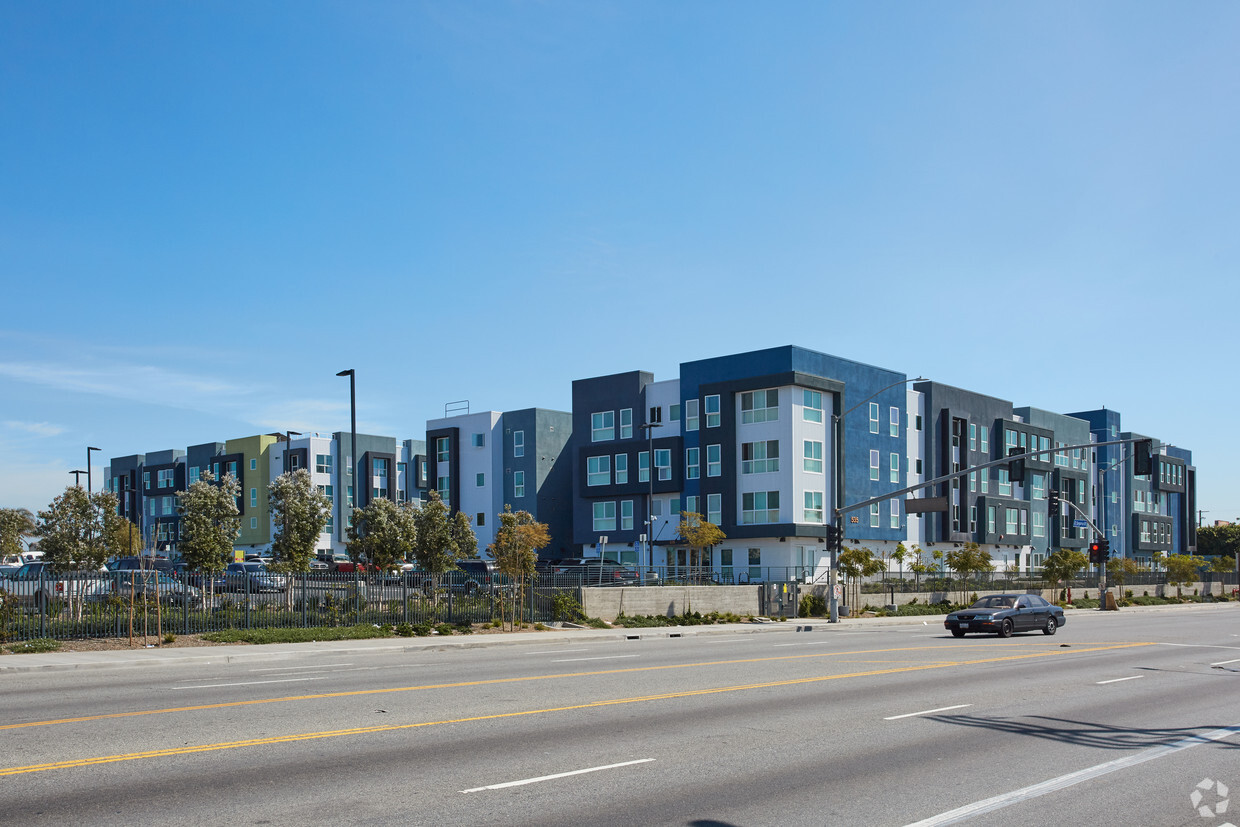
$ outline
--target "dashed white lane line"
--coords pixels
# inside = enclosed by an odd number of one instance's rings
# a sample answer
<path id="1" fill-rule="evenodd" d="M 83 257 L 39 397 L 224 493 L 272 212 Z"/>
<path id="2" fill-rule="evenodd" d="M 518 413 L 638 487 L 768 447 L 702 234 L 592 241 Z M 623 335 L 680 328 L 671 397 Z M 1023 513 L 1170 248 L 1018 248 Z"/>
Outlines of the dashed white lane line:
<path id="1" fill-rule="evenodd" d="M 604 656 L 583 658 L 567 659 L 553 660 L 552 663 L 561 663 L 587 661 L 602 660 L 628 658 L 634 658 L 640 656 L 635 654 L 630 655 Z"/>
<path id="2" fill-rule="evenodd" d="M 950 710 L 963 708 L 971 706 L 971 704 L 956 705 L 909 713 L 884 718 L 883 720 L 896 720 L 904 718 L 930 714 Z"/>
<path id="3" fill-rule="evenodd" d="M 1112 679 L 1101 681 L 1096 682 L 1096 684 L 1100 685 L 1132 680 L 1141 678 L 1145 676 L 1131 676 L 1120 678 Z"/>
<path id="4" fill-rule="evenodd" d="M 272 680 L 228 683 L 172 687 L 172 689 L 181 690 L 207 688 L 214 688 L 238 686 L 291 682 L 297 682 L 321 680 L 325 678 L 319 677 L 304 677 L 302 678 L 276 679 Z"/>
<path id="5" fill-rule="evenodd" d="M 459 791 L 464 794 L 490 790 L 494 790 L 530 784 L 572 776 L 612 769 L 654 761 L 653 757 L 607 765 L 582 769 L 538 777 L 507 782 Z"/>

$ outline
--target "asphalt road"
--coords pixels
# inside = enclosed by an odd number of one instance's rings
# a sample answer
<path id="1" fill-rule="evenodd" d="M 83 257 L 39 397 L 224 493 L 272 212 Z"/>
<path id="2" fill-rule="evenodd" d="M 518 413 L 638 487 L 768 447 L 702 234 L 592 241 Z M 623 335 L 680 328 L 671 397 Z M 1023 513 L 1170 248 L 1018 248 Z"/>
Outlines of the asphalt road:
<path id="1" fill-rule="evenodd" d="M 18 824 L 342 824 L 739 825 L 1072 823 L 1218 826 L 1240 819 L 1240 800 L 1230 812 L 1202 818 L 1190 797 L 1200 784 L 1198 807 L 1217 807 L 1220 782 L 1240 793 L 1240 609 L 1233 604 L 1142 612 L 1072 613 L 1060 634 L 953 638 L 934 624 L 744 629 L 695 629 L 683 636 L 556 636 L 477 648 L 351 647 L 257 651 L 227 662 L 208 657 L 106 668 L 0 672 L 5 712 L 0 728 L 0 822 Z"/>

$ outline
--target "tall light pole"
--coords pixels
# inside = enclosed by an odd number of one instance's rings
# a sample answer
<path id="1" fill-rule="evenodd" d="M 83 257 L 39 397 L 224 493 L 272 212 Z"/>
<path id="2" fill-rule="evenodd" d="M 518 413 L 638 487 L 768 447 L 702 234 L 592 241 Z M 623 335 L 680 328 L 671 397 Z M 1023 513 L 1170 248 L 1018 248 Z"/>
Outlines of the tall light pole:
<path id="1" fill-rule="evenodd" d="M 345 482 L 346 486 L 346 502 L 347 498 L 348 487 L 354 476 L 353 464 L 356 460 L 356 412 L 355 389 L 355 369 L 349 369 L 336 373 L 338 377 L 348 376 L 350 380 L 351 439 L 351 452 L 346 465 L 348 477 Z M 356 483 L 353 484 L 354 494 L 353 502 L 356 503 L 358 493 Z"/>
<path id="2" fill-rule="evenodd" d="M 919 376 L 915 378 L 896 381 L 876 391 L 847 410 L 832 414 L 832 471 L 835 506 L 833 517 L 841 538 L 843 534 L 843 528 L 841 510 L 845 504 L 845 463 L 842 455 L 843 437 L 843 421 L 844 417 L 890 389 L 915 382 L 926 381 L 925 377 Z M 838 607 L 838 600 L 835 593 L 835 581 L 838 575 L 838 550 L 833 546 L 830 551 L 831 583 L 831 591 L 829 605 L 829 622 L 834 623 L 839 622 Z M 836 393 L 834 405 L 842 408 L 842 393 Z"/>
<path id="3" fill-rule="evenodd" d="M 652 510 L 655 467 L 653 449 L 653 429 L 662 426 L 662 422 L 648 422 L 638 426 L 646 431 L 648 436 L 648 472 L 649 488 L 646 519 L 647 529 L 646 537 L 647 565 L 648 570 L 654 570 L 653 555 L 654 523 Z M 645 583 L 646 572 L 640 574 Z"/>
<path id="4" fill-rule="evenodd" d="M 91 483 L 91 452 L 95 451 L 99 451 L 102 449 L 95 447 L 87 447 L 87 459 L 88 459 L 86 472 L 88 481 L 87 490 L 89 494 L 92 490 Z"/>
<path id="5" fill-rule="evenodd" d="M 80 475 L 89 473 L 86 471 L 78 470 L 74 470 L 69 472 L 70 474 L 74 475 L 75 479 L 75 486 L 80 486 Z M 88 486 L 89 484 L 89 474 L 88 476 Z"/>
<path id="6" fill-rule="evenodd" d="M 291 436 L 299 436 L 303 434 L 300 432 L 286 430 L 286 444 L 284 454 L 284 472 L 288 472 L 290 468 Z"/>

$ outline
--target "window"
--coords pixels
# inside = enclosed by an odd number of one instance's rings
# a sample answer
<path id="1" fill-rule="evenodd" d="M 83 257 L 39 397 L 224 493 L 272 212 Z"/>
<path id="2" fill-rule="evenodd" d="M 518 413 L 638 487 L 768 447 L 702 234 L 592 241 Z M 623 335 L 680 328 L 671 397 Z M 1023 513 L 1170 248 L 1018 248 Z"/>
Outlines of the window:
<path id="1" fill-rule="evenodd" d="M 720 573 L 725 582 L 730 582 L 733 572 L 732 568 L 733 562 L 733 554 L 731 549 L 721 549 L 719 555 Z"/>
<path id="2" fill-rule="evenodd" d="M 257 470 L 257 458 L 250 458 L 250 470 Z"/>
<path id="3" fill-rule="evenodd" d="M 485 473 L 476 473 L 476 487 L 485 487 Z"/>
<path id="4" fill-rule="evenodd" d="M 174 507 L 175 497 L 163 497 L 163 515 L 170 515 L 174 513 Z"/>
<path id="5" fill-rule="evenodd" d="M 870 433 L 876 434 L 879 433 L 879 426 L 880 408 L 879 404 L 872 401 L 869 405 L 869 423 Z"/>
<path id="6" fill-rule="evenodd" d="M 1035 511 L 1032 515 L 1032 537 L 1041 537 L 1045 536 L 1045 527 L 1044 523 L 1045 515 Z"/>
<path id="7" fill-rule="evenodd" d="M 174 469 L 164 469 L 157 472 L 158 480 L 157 484 L 159 488 L 174 488 Z"/>
<path id="8" fill-rule="evenodd" d="M 721 445 L 717 444 L 707 445 L 707 477 L 720 477 L 722 465 L 721 460 Z"/>
<path id="9" fill-rule="evenodd" d="M 329 511 L 327 515 L 323 531 L 325 533 L 330 534 L 334 532 L 334 517 L 333 513 Z"/>
<path id="10" fill-rule="evenodd" d="M 620 526 L 621 530 L 632 530 L 634 527 L 634 508 L 632 500 L 625 500 L 620 502 L 621 508 L 621 521 Z"/>
<path id="11" fill-rule="evenodd" d="M 663 514 L 663 504 L 662 500 L 656 498 L 651 501 L 651 518 L 662 518 Z"/>
<path id="12" fill-rule="evenodd" d="M 320 493 L 321 493 L 330 500 L 334 499 L 333 498 L 333 485 L 319 485 L 317 487 Z"/>
<path id="13" fill-rule="evenodd" d="M 900 423 L 899 408 L 892 406 L 889 410 L 889 432 L 891 437 L 899 437 L 899 421 Z"/>
<path id="14" fill-rule="evenodd" d="M 257 507 L 258 503 L 258 497 L 257 488 L 250 488 L 250 506 L 253 508 Z"/>
<path id="15" fill-rule="evenodd" d="M 594 456 L 587 459 L 587 486 L 598 486 L 609 485 L 611 482 L 611 460 L 610 456 Z"/>
<path id="16" fill-rule="evenodd" d="M 804 501 L 803 522 L 808 523 L 820 524 L 824 522 L 823 498 L 824 496 L 823 492 L 813 491 L 804 491 Z"/>
<path id="17" fill-rule="evenodd" d="M 628 454 L 618 454 L 614 456 L 615 482 L 618 485 L 628 483 L 628 466 L 627 464 Z"/>
<path id="18" fill-rule="evenodd" d="M 778 389 L 742 392 L 741 399 L 742 423 L 757 423 L 769 421 L 774 421 L 778 419 Z"/>
<path id="19" fill-rule="evenodd" d="M 513 457 L 523 457 L 525 452 L 524 430 L 518 430 L 513 432 Z"/>
<path id="20" fill-rule="evenodd" d="M 525 495 L 525 471 L 515 471 L 513 475 L 514 498 L 523 498 Z"/>
<path id="21" fill-rule="evenodd" d="M 742 444 L 742 474 L 775 472 L 779 470 L 779 445 L 778 440 L 771 440 Z"/>
<path id="22" fill-rule="evenodd" d="M 148 489 L 151 487 L 150 480 L 150 471 L 143 471 L 143 485 L 144 489 Z"/>
<path id="23" fill-rule="evenodd" d="M 686 505 L 685 510 L 691 513 L 695 513 L 700 514 L 700 496 L 690 495 L 686 497 Z"/>
<path id="24" fill-rule="evenodd" d="M 991 534 L 996 533 L 996 506 L 987 506 L 987 531 Z"/>
<path id="25" fill-rule="evenodd" d="M 476 517 L 475 522 L 476 526 L 481 527 L 485 527 L 485 513 L 481 512 L 476 513 Z"/>
<path id="26" fill-rule="evenodd" d="M 471 445 L 476 448 L 485 447 L 485 433 L 473 433 L 471 436 Z"/>
<path id="27" fill-rule="evenodd" d="M 684 402 L 685 428 L 686 431 L 697 431 L 699 428 L 699 401 L 696 399 L 689 399 Z"/>
<path id="28" fill-rule="evenodd" d="M 820 441 L 804 440 L 803 445 L 803 470 L 812 473 L 823 473 L 823 443 Z"/>
<path id="29" fill-rule="evenodd" d="M 870 450 L 870 480 L 879 480 L 880 452 L 877 450 Z"/>
<path id="30" fill-rule="evenodd" d="M 1004 468 L 998 469 L 999 484 L 998 491 L 1001 496 L 1011 496 L 1012 488 L 1009 469 Z"/>
<path id="31" fill-rule="evenodd" d="M 923 422 L 922 415 L 918 414 L 915 419 L 915 430 L 921 432 L 923 427 Z"/>
<path id="32" fill-rule="evenodd" d="M 681 404 L 669 404 L 669 419 L 673 422 L 679 422 L 681 418 Z"/>
<path id="33" fill-rule="evenodd" d="M 645 451 L 638 453 L 639 464 L 638 477 L 638 482 L 649 482 L 650 478 L 649 457 L 649 453 Z"/>
<path id="34" fill-rule="evenodd" d="M 977 425 L 974 423 L 969 423 L 969 451 L 976 451 L 977 447 Z"/>
<path id="35" fill-rule="evenodd" d="M 748 551 L 748 579 L 751 581 L 760 581 L 762 577 L 761 564 L 761 550 L 757 548 L 750 548 Z"/>
<path id="36" fill-rule="evenodd" d="M 900 479 L 900 458 L 898 454 L 894 452 L 890 454 L 890 482 L 895 483 L 899 483 Z"/>
<path id="37" fill-rule="evenodd" d="M 1019 521 L 1018 509 L 1014 508 L 1005 508 L 1006 516 L 1006 533 L 1009 535 L 1014 535 L 1018 533 L 1018 519 Z"/>
<path id="38" fill-rule="evenodd" d="M 633 410 L 630 408 L 620 410 L 620 433 L 619 435 L 621 439 L 628 439 L 633 437 Z"/>
<path id="39" fill-rule="evenodd" d="M 695 447 L 686 449 L 686 479 L 698 479 L 700 476 L 700 449 Z"/>
<path id="40" fill-rule="evenodd" d="M 716 525 L 720 525 L 722 521 L 722 495 L 718 493 L 707 494 L 707 520 Z"/>
<path id="41" fill-rule="evenodd" d="M 915 473 L 920 476 L 923 472 L 923 460 L 919 457 L 915 462 Z"/>
<path id="42" fill-rule="evenodd" d="M 802 412 L 804 421 L 819 422 L 823 422 L 823 400 L 821 392 L 804 389 L 802 392 L 803 398 L 802 402 L 803 408 Z"/>
<path id="43" fill-rule="evenodd" d="M 672 479 L 671 460 L 671 449 L 655 449 L 654 456 L 657 473 L 657 479 L 661 481 L 666 481 Z"/>
<path id="44" fill-rule="evenodd" d="M 451 484 L 450 477 L 445 475 L 437 477 L 437 491 L 443 504 L 451 509 Z"/>
<path id="45" fill-rule="evenodd" d="M 892 529 L 898 529 L 901 527 L 900 520 L 900 510 L 899 499 L 893 497 L 889 502 L 890 515 L 889 516 L 889 527 Z"/>
<path id="46" fill-rule="evenodd" d="M 315 461 L 315 467 L 316 473 L 325 474 L 332 474 L 332 458 L 330 454 L 316 454 Z"/>
<path id="47" fill-rule="evenodd" d="M 592 427 L 592 442 L 605 441 L 614 439 L 614 411 L 607 411 L 605 412 L 596 412 L 591 415 Z"/>
<path id="48" fill-rule="evenodd" d="M 990 449 L 989 444 L 989 431 L 988 426 L 982 425 L 980 428 L 980 450 L 985 453 L 989 453 Z"/>
<path id="49" fill-rule="evenodd" d="M 250 527 L 252 530 L 257 529 L 257 517 L 251 517 L 250 522 Z"/>
<path id="50" fill-rule="evenodd" d="M 980 472 L 979 483 L 980 493 L 988 493 L 989 483 L 989 470 L 984 470 Z"/>
<path id="51" fill-rule="evenodd" d="M 1044 499 L 1044 476 L 1041 474 L 1031 474 L 1031 496 L 1032 500 L 1039 500 Z"/>
<path id="52" fill-rule="evenodd" d="M 721 423 L 721 415 L 720 396 L 716 394 L 705 397 L 706 425 L 707 428 L 719 427 Z"/>
<path id="53" fill-rule="evenodd" d="M 192 484 L 199 481 L 201 473 L 201 469 L 197 466 L 192 466 L 189 470 L 189 483 Z"/>
<path id="54" fill-rule="evenodd" d="M 869 511 L 870 517 L 870 527 L 877 528 L 880 524 L 880 505 L 877 503 L 873 503 L 870 507 Z"/>
<path id="55" fill-rule="evenodd" d="M 354 496 L 354 488 L 351 484 L 347 488 L 347 504 L 349 507 L 353 507 L 355 503 Z"/>
<path id="56" fill-rule="evenodd" d="M 436 441 L 436 456 L 437 462 L 448 462 L 450 453 L 450 437 L 439 437 Z"/>
<path id="57" fill-rule="evenodd" d="M 976 482 L 977 472 L 969 472 L 969 488 L 970 492 L 976 492 Z"/>
<path id="58" fill-rule="evenodd" d="M 779 491 L 770 491 L 768 492 L 743 492 L 742 519 L 743 524 L 762 524 L 779 522 Z"/>

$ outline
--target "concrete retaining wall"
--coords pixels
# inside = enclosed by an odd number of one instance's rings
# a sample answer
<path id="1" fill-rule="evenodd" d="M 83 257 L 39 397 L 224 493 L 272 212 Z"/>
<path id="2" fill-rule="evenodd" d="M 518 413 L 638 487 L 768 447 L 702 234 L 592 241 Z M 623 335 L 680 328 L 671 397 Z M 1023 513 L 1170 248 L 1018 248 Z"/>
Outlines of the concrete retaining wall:
<path id="1" fill-rule="evenodd" d="M 742 617 L 759 614 L 760 598 L 760 586 L 659 586 L 626 588 L 622 587 L 582 588 L 582 605 L 586 615 L 610 621 L 622 614 L 630 617 L 652 615 L 672 616 L 692 612 L 708 613 L 713 612 L 731 612 Z"/>

